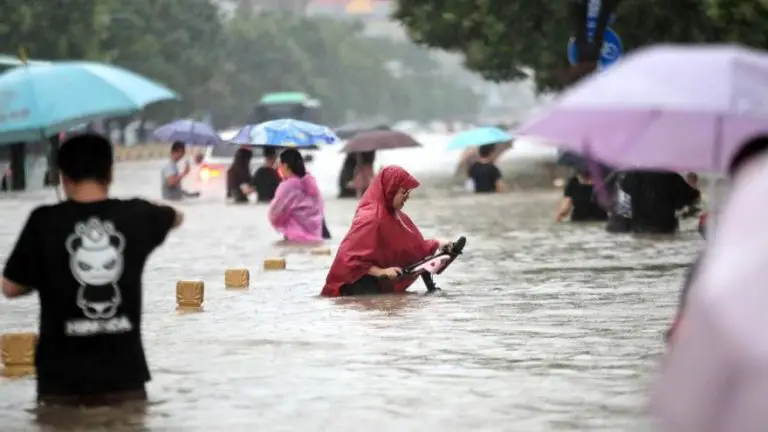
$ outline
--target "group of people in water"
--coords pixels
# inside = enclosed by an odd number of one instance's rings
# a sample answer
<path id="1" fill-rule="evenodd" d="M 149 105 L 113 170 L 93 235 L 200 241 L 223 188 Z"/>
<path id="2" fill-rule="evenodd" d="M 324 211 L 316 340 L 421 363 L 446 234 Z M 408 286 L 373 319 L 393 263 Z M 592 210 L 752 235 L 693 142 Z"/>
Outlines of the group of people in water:
<path id="1" fill-rule="evenodd" d="M 238 204 L 248 203 L 250 195 L 255 195 L 258 203 L 269 203 L 268 218 L 272 226 L 283 235 L 286 241 L 301 243 L 320 242 L 331 237 L 324 220 L 324 203 L 315 179 L 307 170 L 301 153 L 295 149 L 286 149 L 278 154 L 275 147 L 264 147 L 264 163 L 252 175 L 250 166 L 254 151 L 247 147 L 241 147 L 236 151 L 233 162 L 227 172 L 226 186 L 227 198 Z"/>
<path id="2" fill-rule="evenodd" d="M 579 167 L 565 185 L 562 198 L 555 215 L 556 221 L 563 221 L 568 218 L 573 222 L 606 222 L 606 230 L 610 233 L 623 233 L 672 234 L 678 230 L 680 218 L 698 216 L 701 209 L 701 194 L 698 182 L 698 176 L 694 173 L 688 173 L 685 178 L 677 173 L 669 171 L 611 171 L 605 167 Z"/>
<path id="3" fill-rule="evenodd" d="M 111 142 L 99 135 L 88 133 L 69 138 L 58 150 L 57 161 L 66 200 L 56 204 L 39 206 L 31 213 L 3 269 L 2 292 L 9 299 L 37 291 L 40 297 L 41 319 L 36 357 L 38 402 L 44 405 L 99 405 L 146 398 L 145 383 L 151 379 L 140 334 L 143 268 L 151 252 L 163 243 L 169 232 L 183 223 L 183 213 L 169 206 L 140 199 L 125 200 L 109 198 L 114 162 Z M 403 272 L 405 267 L 451 248 L 453 242 L 425 238 L 403 209 L 419 182 L 401 166 L 387 166 L 376 174 L 373 169 L 373 156 L 355 157 L 362 167 L 346 183 L 360 199 L 350 228 L 341 241 L 320 293 L 330 297 L 405 292 L 420 275 Z M 695 206 L 700 196 L 693 175 L 686 180 L 674 173 L 625 172 L 603 182 L 615 198 L 610 207 L 600 207 L 599 189 L 589 170 L 581 170 L 569 181 L 556 217 L 561 220 L 570 215 L 571 221 L 608 220 L 615 214 L 630 220 L 625 231 L 661 232 L 676 229 L 675 212 L 687 206 Z M 250 171 L 251 149 L 240 148 L 227 175 L 227 193 L 238 204 L 254 193 L 259 201 L 269 204 L 268 221 L 288 239 L 306 243 L 324 239 L 324 204 L 316 182 L 306 168 L 301 152 L 291 149 L 266 154 L 265 163 L 253 175 Z M 478 193 L 504 190 L 500 174 L 492 161 L 493 148 L 481 148 L 466 172 Z M 178 197 L 181 180 L 189 173 L 186 168 L 181 171 L 169 169 L 163 171 L 163 195 Z M 184 150 L 174 143 L 170 151 L 175 166 Z"/>
<path id="4" fill-rule="evenodd" d="M 366 152 L 353 153 L 348 153 L 343 163 L 338 182 L 339 192 L 339 198 L 361 198 L 371 183 L 375 175 L 375 169 L 374 167 L 376 154 L 375 150 Z"/>
<path id="5" fill-rule="evenodd" d="M 69 138 L 58 150 L 57 159 L 66 200 L 52 205 L 42 205 L 32 211 L 3 269 L 2 293 L 10 299 L 35 292 L 39 293 L 41 309 L 38 346 L 35 355 L 38 404 L 63 406 L 106 405 L 133 400 L 147 400 L 145 385 L 150 379 L 141 336 L 142 304 L 142 273 L 148 257 L 184 219 L 182 213 L 166 204 L 158 204 L 142 199 L 116 199 L 109 196 L 114 164 L 112 144 L 102 135 L 86 133 Z M 351 227 L 342 240 L 321 292 L 326 297 L 405 291 L 421 274 L 403 274 L 403 267 L 453 246 L 451 242 L 424 238 L 416 225 L 402 210 L 419 182 L 402 168 L 390 165 L 374 176 L 360 199 Z M 304 242 L 322 238 L 323 204 L 315 179 L 308 173 L 298 150 L 286 149 L 277 156 L 275 169 L 279 177 L 268 211 L 270 222 L 286 236 Z M 228 173 L 230 193 L 247 195 L 258 189 L 244 172 L 248 149 L 243 149 Z M 165 170 L 163 174 L 163 190 L 176 187 L 188 172 L 185 168 L 180 172 Z M 174 144 L 171 158 L 177 160 L 181 149 Z"/>

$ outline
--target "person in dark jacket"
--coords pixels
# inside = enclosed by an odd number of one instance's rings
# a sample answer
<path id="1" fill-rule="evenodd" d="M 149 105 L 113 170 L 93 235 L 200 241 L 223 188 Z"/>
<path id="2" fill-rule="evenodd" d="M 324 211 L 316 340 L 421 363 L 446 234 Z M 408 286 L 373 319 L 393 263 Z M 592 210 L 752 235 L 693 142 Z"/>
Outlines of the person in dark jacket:
<path id="1" fill-rule="evenodd" d="M 348 153 L 345 159 L 338 179 L 339 189 L 339 198 L 357 198 L 357 191 L 352 187 L 350 185 L 354 177 L 357 166 L 357 153 Z"/>
<path id="2" fill-rule="evenodd" d="M 736 154 L 732 159 L 728 171 L 729 176 L 732 180 L 737 177 L 749 163 L 765 153 L 768 149 L 768 137 L 759 137 L 746 143 Z M 702 264 L 703 258 L 703 254 L 698 257 L 689 270 L 686 275 L 681 292 L 678 308 L 674 319 L 666 334 L 666 338 L 668 342 L 672 339 L 683 317 L 690 292 L 695 276 Z M 700 219 L 699 227 L 699 231 L 704 238 L 707 228 L 708 219 L 708 214 L 703 214 Z"/>
<path id="3" fill-rule="evenodd" d="M 695 203 L 700 197 L 700 192 L 688 184 L 683 177 L 677 173 L 668 171 L 661 172 L 641 171 L 633 171 L 626 173 L 620 187 L 630 196 L 632 212 L 631 223 L 632 232 L 637 233 L 664 234 L 671 234 L 677 231 L 679 224 L 676 212 Z"/>
<path id="4" fill-rule="evenodd" d="M 571 222 L 579 222 L 602 221 L 607 220 L 607 214 L 598 201 L 594 188 L 591 175 L 588 169 L 579 169 L 566 185 L 563 193 L 563 197 L 556 213 L 556 219 L 559 223 L 570 215 Z"/>
<path id="5" fill-rule="evenodd" d="M 256 170 L 253 176 L 252 185 L 257 195 L 257 201 L 261 203 L 270 203 L 275 196 L 275 192 L 281 180 L 276 168 L 277 156 L 277 148 L 273 147 L 265 147 L 263 152 L 264 160 L 264 164 Z"/>
<path id="6" fill-rule="evenodd" d="M 249 195 L 255 192 L 251 185 L 252 181 L 250 170 L 250 162 L 253 155 L 252 151 L 246 148 L 241 148 L 236 151 L 233 162 L 227 172 L 227 198 L 231 198 L 236 203 L 247 203 Z"/>

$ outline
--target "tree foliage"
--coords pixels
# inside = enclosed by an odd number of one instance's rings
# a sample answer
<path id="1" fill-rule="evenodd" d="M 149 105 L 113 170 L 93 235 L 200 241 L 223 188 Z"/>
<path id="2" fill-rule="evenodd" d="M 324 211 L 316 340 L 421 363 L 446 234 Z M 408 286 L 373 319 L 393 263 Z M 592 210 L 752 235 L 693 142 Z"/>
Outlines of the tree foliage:
<path id="1" fill-rule="evenodd" d="M 163 120 L 184 116 L 200 117 L 211 112 L 218 126 L 243 124 L 263 93 L 278 91 L 303 91 L 322 101 L 324 118 L 330 123 L 344 122 L 350 113 L 360 116 L 383 115 L 393 119 L 422 119 L 474 115 L 481 99 L 470 89 L 445 75 L 424 48 L 365 36 L 361 24 L 311 18 L 286 12 L 253 12 L 251 1 L 243 1 L 232 18 L 224 18 L 211 0 L 38 0 L 34 1 L 0 0 L 0 53 L 14 54 L 23 46 L 31 58 L 52 60 L 81 59 L 111 62 L 135 71 L 165 84 L 182 95 L 182 103 L 161 105 L 150 110 L 150 116 Z"/>
<path id="2" fill-rule="evenodd" d="M 567 69 L 566 45 L 574 30 L 568 2 L 561 0 L 400 0 L 394 16 L 405 26 L 410 37 L 419 44 L 463 53 L 467 67 L 494 81 L 509 81 L 521 79 L 533 72 L 540 90 L 558 89 L 563 83 L 557 72 Z M 616 11 L 617 20 L 612 26 L 622 38 L 626 50 L 661 42 L 713 42 L 720 41 L 737 42 L 760 48 L 768 48 L 768 35 L 764 30 L 768 22 L 768 7 L 764 0 L 621 0 Z"/>

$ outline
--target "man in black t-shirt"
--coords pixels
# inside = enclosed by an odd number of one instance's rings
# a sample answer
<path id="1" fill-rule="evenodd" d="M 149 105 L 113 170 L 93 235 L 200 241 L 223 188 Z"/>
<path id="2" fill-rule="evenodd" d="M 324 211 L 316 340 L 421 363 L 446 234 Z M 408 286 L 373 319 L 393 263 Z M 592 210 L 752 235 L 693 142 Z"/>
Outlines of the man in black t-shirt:
<path id="1" fill-rule="evenodd" d="M 107 198 L 113 170 L 113 147 L 105 138 L 90 133 L 74 137 L 60 147 L 57 159 L 67 200 L 54 205 L 41 206 L 32 211 L 3 270 L 2 289 L 4 296 L 11 298 L 37 291 L 40 299 L 39 340 L 36 353 L 38 403 L 70 405 L 102 404 L 129 399 L 146 399 L 145 384 L 150 378 L 141 338 L 142 273 L 149 254 L 164 241 L 169 231 L 182 223 L 182 214 L 168 206 L 157 205 L 141 199 L 121 200 Z"/>
<path id="2" fill-rule="evenodd" d="M 478 149 L 478 161 L 472 164 L 468 171 L 469 178 L 472 182 L 475 193 L 485 193 L 502 192 L 506 190 L 506 186 L 502 180 L 502 176 L 500 171 L 491 160 L 496 144 L 482 145 Z"/>
<path id="3" fill-rule="evenodd" d="M 596 196 L 590 172 L 586 169 L 580 169 L 568 182 L 564 188 L 563 197 L 556 213 L 556 220 L 560 222 L 570 215 L 570 222 L 585 222 L 602 221 L 607 220 L 607 213 L 600 205 Z"/>
<path id="4" fill-rule="evenodd" d="M 253 187 L 256 190 L 258 202 L 267 203 L 271 202 L 275 195 L 276 190 L 281 180 L 276 168 L 277 158 L 277 149 L 274 147 L 265 147 L 263 151 L 264 159 L 265 160 L 263 166 L 259 167 L 254 174 L 252 180 Z"/>

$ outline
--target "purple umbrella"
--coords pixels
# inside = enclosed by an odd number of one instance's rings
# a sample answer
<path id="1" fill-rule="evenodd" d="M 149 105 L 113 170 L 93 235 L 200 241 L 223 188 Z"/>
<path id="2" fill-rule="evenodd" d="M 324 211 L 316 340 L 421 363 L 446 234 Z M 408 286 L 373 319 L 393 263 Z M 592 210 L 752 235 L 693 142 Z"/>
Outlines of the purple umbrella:
<path id="1" fill-rule="evenodd" d="M 608 70 L 592 75 L 567 91 L 543 114 L 530 120 L 517 130 L 518 134 L 543 138 L 566 150 L 589 155 L 618 168 L 629 167 L 685 171 L 723 172 L 738 149 L 751 139 L 768 133 L 768 55 L 762 52 L 728 45 L 693 46 L 660 45 L 638 51 L 624 59 Z"/>
<path id="2" fill-rule="evenodd" d="M 155 130 L 153 134 L 159 141 L 170 142 L 181 141 L 190 145 L 201 145 L 205 146 L 219 144 L 221 140 L 217 133 L 207 124 L 187 119 L 182 119 L 164 125 Z"/>

